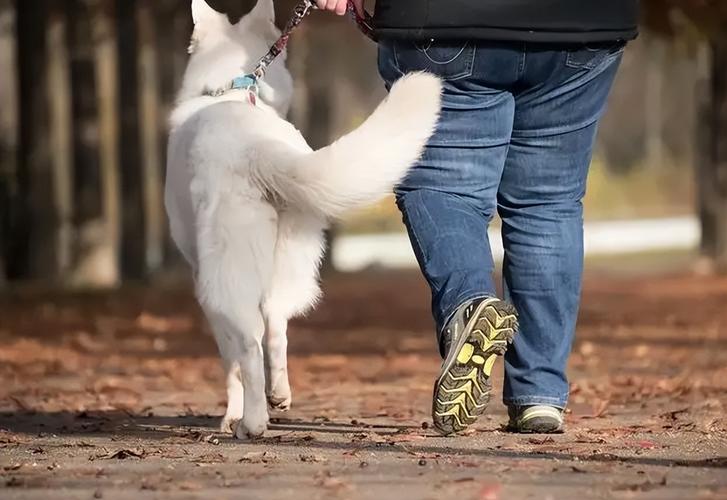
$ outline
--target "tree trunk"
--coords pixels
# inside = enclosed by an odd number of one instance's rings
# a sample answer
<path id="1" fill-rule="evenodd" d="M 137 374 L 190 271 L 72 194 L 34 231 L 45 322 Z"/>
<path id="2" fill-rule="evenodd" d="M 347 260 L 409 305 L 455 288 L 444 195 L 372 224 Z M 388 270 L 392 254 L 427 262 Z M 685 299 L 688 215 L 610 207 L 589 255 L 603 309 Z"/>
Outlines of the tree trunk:
<path id="1" fill-rule="evenodd" d="M 646 71 L 646 93 L 644 101 L 645 111 L 646 166 L 650 169 L 658 169 L 664 167 L 664 143 L 662 130 L 664 123 L 663 102 L 665 42 L 656 36 L 652 36 L 647 44 L 650 48 Z"/>
<path id="2" fill-rule="evenodd" d="M 695 92 L 696 120 L 694 148 L 694 158 L 697 194 L 697 211 L 701 226 L 700 258 L 696 265 L 695 270 L 703 275 L 713 272 L 714 262 L 710 256 L 714 254 L 716 242 L 716 235 L 714 221 L 710 211 L 711 181 L 711 120 L 712 112 L 711 81 L 711 48 L 708 43 L 704 43 L 698 48 L 696 62 L 696 77 Z"/>
<path id="3" fill-rule="evenodd" d="M 4 75 L 3 83 L 0 87 L 0 289 L 4 287 L 8 271 L 7 266 L 11 264 L 9 258 L 13 216 L 19 203 L 17 179 L 17 132 L 18 128 L 16 52 L 17 48 L 15 30 L 16 19 L 15 2 L 11 0 L 0 0 L 0 74 Z"/>
<path id="4" fill-rule="evenodd" d="M 727 32 L 721 31 L 712 45 L 713 54 L 712 69 L 712 85 L 713 113 L 711 138 L 712 142 L 712 163 L 714 188 L 713 199 L 710 208 L 714 221 L 715 243 L 713 250 L 716 266 L 719 271 L 727 273 Z"/>
<path id="5" fill-rule="evenodd" d="M 709 83 L 702 96 L 700 137 L 697 149 L 704 152 L 700 155 L 698 166 L 699 213 L 702 232 L 701 252 L 709 268 L 727 273 L 727 34 L 719 34 L 710 44 L 711 60 L 709 66 Z"/>
<path id="6" fill-rule="evenodd" d="M 70 67 L 67 31 L 67 10 L 61 2 L 51 2 L 46 40 L 48 59 L 48 69 L 47 90 L 50 118 L 49 122 L 51 157 L 53 176 L 53 199 L 57 224 L 55 235 L 55 265 L 61 279 L 65 279 L 72 263 L 73 221 L 73 162 L 72 113 Z"/>
<path id="7" fill-rule="evenodd" d="M 12 258 L 14 262 L 13 269 L 16 278 L 52 280 L 56 278 L 55 237 L 56 228 L 53 198 L 53 177 L 48 127 L 49 117 L 47 102 L 47 85 L 48 75 L 46 41 L 47 2 L 40 0 L 24 0 L 18 3 L 18 37 L 20 84 L 19 88 L 20 118 L 19 197 L 22 203 L 11 239 L 14 245 Z"/>
<path id="8" fill-rule="evenodd" d="M 145 261 L 147 274 L 151 274 L 158 271 L 162 267 L 165 236 L 165 225 L 162 195 L 160 117 L 160 83 L 158 69 L 158 55 L 153 4 L 151 0 L 138 0 L 136 15 L 138 38 L 137 80 L 139 101 L 139 128 L 142 157 L 143 205 L 145 235 Z"/>
<path id="9" fill-rule="evenodd" d="M 115 25 L 113 19 L 114 0 L 76 0 L 74 4 L 76 8 L 75 25 L 76 44 L 74 84 L 76 106 L 77 180 L 77 199 L 79 223 L 77 242 L 79 249 L 72 282 L 76 287 L 114 287 L 120 282 L 120 225 L 119 142 L 118 61 Z"/>
<path id="10" fill-rule="evenodd" d="M 102 252 L 102 264 L 105 268 L 103 275 L 99 275 L 96 285 L 105 286 L 116 286 L 120 280 L 119 264 L 121 225 L 121 213 L 119 171 L 119 136 L 118 125 L 119 107 L 117 46 L 115 24 L 113 20 L 115 0 L 93 0 L 92 5 L 92 17 L 96 87 L 99 130 L 99 144 L 102 214 L 104 229 L 104 239 L 101 244 Z"/>
<path id="11" fill-rule="evenodd" d="M 121 268 L 124 278 L 142 279 L 146 274 L 142 185 L 139 122 L 138 85 L 128 83 L 128 75 L 135 75 L 137 70 L 137 29 L 135 16 L 137 0 L 117 1 L 117 23 L 119 36 L 120 96 L 121 110 L 120 115 L 121 164 L 122 198 L 123 196 Z"/>
<path id="12" fill-rule="evenodd" d="M 85 0 L 72 0 L 69 11 L 75 14 L 70 18 L 71 50 L 73 93 L 72 97 L 73 107 L 74 179 L 74 223 L 75 229 L 73 270 L 71 276 L 71 284 L 75 286 L 85 286 L 96 282 L 98 255 L 97 251 L 103 239 L 103 225 L 101 218 L 100 180 L 98 122 L 95 75 L 93 52 L 93 39 L 91 31 L 91 8 Z"/>

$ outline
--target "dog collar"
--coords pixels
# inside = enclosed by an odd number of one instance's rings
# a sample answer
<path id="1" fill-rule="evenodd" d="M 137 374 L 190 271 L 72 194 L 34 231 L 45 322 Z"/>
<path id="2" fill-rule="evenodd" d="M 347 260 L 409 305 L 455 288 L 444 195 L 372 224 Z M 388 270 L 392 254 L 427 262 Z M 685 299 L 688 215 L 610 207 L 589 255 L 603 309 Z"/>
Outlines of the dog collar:
<path id="1" fill-rule="evenodd" d="M 219 97 L 233 90 L 247 90 L 249 94 L 257 97 L 259 92 L 258 83 L 258 78 L 253 74 L 247 74 L 236 77 L 225 86 L 215 89 L 206 89 L 202 94 L 213 97 Z"/>

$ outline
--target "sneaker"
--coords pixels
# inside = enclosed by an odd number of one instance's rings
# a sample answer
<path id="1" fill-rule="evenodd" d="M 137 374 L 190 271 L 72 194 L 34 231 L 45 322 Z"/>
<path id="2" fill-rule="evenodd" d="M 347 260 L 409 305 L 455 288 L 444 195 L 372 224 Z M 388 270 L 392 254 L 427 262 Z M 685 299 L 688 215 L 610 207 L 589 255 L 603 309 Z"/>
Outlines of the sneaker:
<path id="1" fill-rule="evenodd" d="M 491 387 L 490 376 L 497 357 L 503 355 L 518 329 L 517 315 L 513 306 L 496 298 L 488 298 L 472 300 L 459 307 L 443 332 L 445 359 L 434 387 L 432 415 L 435 428 L 444 435 L 461 432 L 474 422 L 485 410 L 490 397 Z"/>
<path id="2" fill-rule="evenodd" d="M 556 407 L 544 405 L 535 405 L 533 406 L 511 406 L 508 411 L 510 419 L 508 426 L 509 432 L 524 433 L 562 433 L 564 428 L 564 423 L 563 410 Z"/>

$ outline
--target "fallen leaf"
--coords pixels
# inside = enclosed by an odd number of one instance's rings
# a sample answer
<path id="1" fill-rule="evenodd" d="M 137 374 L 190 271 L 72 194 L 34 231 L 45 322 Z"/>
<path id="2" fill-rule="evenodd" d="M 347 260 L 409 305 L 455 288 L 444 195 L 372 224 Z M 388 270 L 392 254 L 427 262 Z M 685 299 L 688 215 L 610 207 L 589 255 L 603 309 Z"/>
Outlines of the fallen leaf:
<path id="1" fill-rule="evenodd" d="M 249 452 L 239 459 L 237 463 L 254 463 L 252 464 L 261 463 L 271 463 L 276 462 L 280 459 L 278 456 L 268 451 L 262 452 Z"/>
<path id="2" fill-rule="evenodd" d="M 649 480 L 642 483 L 630 484 L 624 484 L 615 486 L 612 490 L 619 491 L 646 492 L 662 487 L 665 487 L 667 484 L 667 477 L 663 475 L 663 478 L 658 482 L 654 482 Z"/>
<path id="3" fill-rule="evenodd" d="M 582 434 L 577 434 L 576 437 L 575 442 L 578 443 L 599 444 L 603 444 L 607 443 L 607 440 L 601 437 L 592 437 L 588 435 Z"/>
<path id="4" fill-rule="evenodd" d="M 209 464 L 226 463 L 227 461 L 226 457 L 218 452 L 214 454 L 206 454 L 195 457 L 191 460 L 194 463 L 199 465 L 202 464 Z"/>
<path id="5" fill-rule="evenodd" d="M 339 490 L 349 489 L 350 485 L 346 483 L 342 480 L 338 478 L 332 476 L 331 471 L 321 471 L 315 475 L 315 484 L 320 487 L 328 489 Z"/>
<path id="6" fill-rule="evenodd" d="M 637 446 L 642 449 L 653 449 L 659 446 L 655 443 L 651 441 L 645 440 L 641 440 L 636 442 L 636 446 Z"/>
<path id="7" fill-rule="evenodd" d="M 119 460 L 123 460 L 131 458 L 140 459 L 144 459 L 146 456 L 146 450 L 140 449 L 120 449 L 115 451 L 91 456 L 88 460 L 111 460 L 115 459 Z"/>
<path id="8" fill-rule="evenodd" d="M 10 479 L 5 482 L 6 487 L 12 488 L 15 487 L 20 487 L 24 485 L 25 484 L 23 480 L 19 478 L 15 477 L 11 477 Z"/>
<path id="9" fill-rule="evenodd" d="M 610 404 L 610 400 L 606 399 L 602 399 L 595 402 L 592 407 L 592 413 L 589 415 L 585 415 L 581 418 L 587 419 L 592 418 L 599 418 L 605 415 Z"/>
<path id="10" fill-rule="evenodd" d="M 186 491 L 197 491 L 202 489 L 202 485 L 196 482 L 190 481 L 183 481 L 179 483 L 178 482 L 178 486 L 181 490 Z"/>
<path id="11" fill-rule="evenodd" d="M 552 437 L 548 436 L 541 439 L 537 438 L 529 438 L 528 441 L 530 444 L 541 445 L 549 443 L 554 443 L 555 441 Z"/>
<path id="12" fill-rule="evenodd" d="M 301 454 L 299 457 L 301 462 L 318 463 L 322 463 L 329 462 L 327 458 L 319 455 L 311 454 Z"/>

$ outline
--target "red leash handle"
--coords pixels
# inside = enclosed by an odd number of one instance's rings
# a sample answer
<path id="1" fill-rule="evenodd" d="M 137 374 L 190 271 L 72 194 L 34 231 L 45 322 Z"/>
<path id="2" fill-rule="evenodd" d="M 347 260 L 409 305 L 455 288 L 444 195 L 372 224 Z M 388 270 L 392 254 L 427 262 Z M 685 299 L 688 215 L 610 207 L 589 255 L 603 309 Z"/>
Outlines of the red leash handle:
<path id="1" fill-rule="evenodd" d="M 377 41 L 374 34 L 373 21 L 373 16 L 364 9 L 363 12 L 363 16 L 358 13 L 354 5 L 353 0 L 348 0 L 347 11 L 358 27 L 361 32 L 370 39 L 375 42 Z"/>
<path id="2" fill-rule="evenodd" d="M 292 33 L 299 24 L 309 15 L 312 10 L 316 8 L 315 0 L 300 0 L 294 9 L 292 16 L 283 30 L 280 37 L 267 53 L 259 62 L 252 75 L 257 79 L 262 79 L 267 68 L 287 46 Z M 364 12 L 364 16 L 359 15 L 355 8 L 353 0 L 348 0 L 347 11 L 362 33 L 375 42 L 373 26 L 373 18 L 368 12 Z"/>

